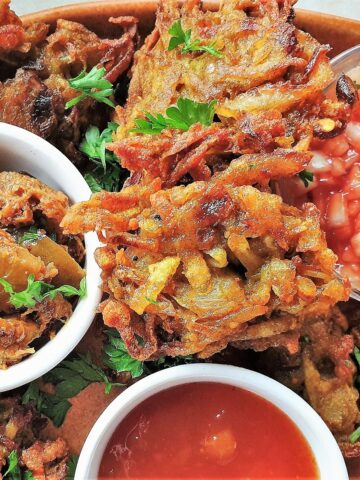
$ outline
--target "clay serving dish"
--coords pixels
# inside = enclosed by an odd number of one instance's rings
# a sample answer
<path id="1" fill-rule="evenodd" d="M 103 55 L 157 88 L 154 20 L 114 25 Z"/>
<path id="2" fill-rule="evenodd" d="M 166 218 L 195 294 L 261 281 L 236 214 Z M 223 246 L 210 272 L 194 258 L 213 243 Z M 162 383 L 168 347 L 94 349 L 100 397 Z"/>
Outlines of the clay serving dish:
<path id="1" fill-rule="evenodd" d="M 26 23 L 42 21 L 54 26 L 57 19 L 62 18 L 80 22 L 101 36 L 111 36 L 117 27 L 108 23 L 108 18 L 112 16 L 133 15 L 140 19 L 139 25 L 141 34 L 145 35 L 153 28 L 157 2 L 144 0 L 115 0 L 111 1 L 101 0 L 100 1 L 52 9 L 24 16 L 22 20 Z M 360 43 L 360 21 L 302 10 L 297 11 L 296 25 L 302 29 L 310 33 L 321 42 L 332 46 L 331 56 L 335 56 L 347 49 Z M 69 444 L 75 450 L 79 451 L 94 423 L 105 408 L 114 399 L 114 394 L 107 396 L 103 393 L 103 385 L 91 385 L 77 396 L 73 401 L 73 406 L 61 430 L 61 434 L 66 438 Z M 360 480 L 360 460 L 348 462 L 351 480 Z M 91 330 L 79 348 L 83 351 L 96 348 L 96 341 L 95 334 L 91 336 Z M 216 8 L 217 1 L 204 1 L 205 8 Z M 73 428 L 76 422 L 76 429 Z"/>

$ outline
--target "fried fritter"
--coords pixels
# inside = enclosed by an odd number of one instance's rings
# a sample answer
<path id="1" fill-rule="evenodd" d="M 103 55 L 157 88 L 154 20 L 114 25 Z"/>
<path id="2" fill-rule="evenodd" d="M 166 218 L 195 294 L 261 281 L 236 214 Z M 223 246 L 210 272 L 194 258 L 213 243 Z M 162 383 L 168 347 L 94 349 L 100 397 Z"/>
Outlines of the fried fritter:
<path id="1" fill-rule="evenodd" d="M 69 450 L 64 440 L 60 438 L 53 440 L 47 440 L 41 439 L 41 432 L 46 425 L 47 421 L 45 418 L 41 418 L 34 408 L 28 405 L 21 405 L 21 399 L 15 396 L 0 398 L 0 472 L 6 464 L 9 454 L 13 451 L 18 452 L 19 466 L 32 473 L 34 479 L 65 480 L 68 472 L 67 462 L 69 458 Z"/>
<path id="2" fill-rule="evenodd" d="M 296 152 L 278 151 L 268 155 L 245 155 L 233 161 L 228 169 L 213 176 L 209 182 L 199 182 L 163 190 L 159 179 L 130 186 L 119 193 L 98 193 L 91 200 L 72 207 L 62 223 L 65 232 L 96 230 L 107 245 L 98 251 L 97 260 L 103 271 L 104 290 L 111 297 L 101 306 L 105 323 L 118 329 L 131 355 L 143 360 L 164 355 L 186 355 L 196 353 L 205 358 L 225 347 L 228 343 L 246 339 L 246 333 L 254 319 L 260 317 L 259 327 L 286 314 L 301 320 L 315 312 L 327 312 L 330 306 L 348 296 L 349 286 L 335 277 L 333 269 L 337 258 L 327 247 L 319 223 L 319 214 L 313 205 L 305 205 L 302 211 L 284 204 L 280 197 L 250 186 L 260 182 L 265 190 L 269 180 L 278 176 L 292 175 L 303 168 L 304 156 Z M 280 155 L 288 161 L 279 163 Z M 143 341 L 138 343 L 138 335 Z"/>
<path id="3" fill-rule="evenodd" d="M 20 126 L 52 142 L 78 165 L 85 163 L 85 157 L 77 150 L 91 118 L 91 124 L 103 129 L 110 118 L 110 109 L 88 98 L 69 111 L 65 111 L 65 102 L 77 96 L 77 92 L 70 88 L 68 79 L 77 76 L 83 69 L 88 70 L 95 66 L 103 67 L 107 70 L 106 78 L 115 84 L 125 75 L 131 64 L 135 50 L 139 40 L 137 32 L 137 19 L 132 17 L 110 18 L 110 22 L 119 26 L 119 38 L 102 39 L 79 23 L 59 19 L 54 33 L 47 37 L 48 29 L 46 25 L 33 25 L 25 28 L 19 18 L 9 10 L 9 1 L 1 0 L 0 7 L 0 67 L 2 60 L 8 62 L 0 75 L 0 121 Z M 2 54 L 2 46 L 6 50 Z"/>
<path id="4" fill-rule="evenodd" d="M 66 195 L 49 187 L 37 179 L 21 173 L 0 171 L 0 228 L 12 226 L 17 227 L 25 226 L 33 223 L 34 219 L 34 214 L 37 212 L 50 221 L 59 224 L 64 216 L 69 205 L 68 199 Z"/>
<path id="5" fill-rule="evenodd" d="M 59 119 L 64 111 L 64 103 L 60 94 L 56 91 L 51 90 L 46 86 L 35 72 L 27 71 L 19 69 L 16 74 L 15 78 L 5 81 L 3 85 L 0 84 L 0 119 L 8 123 L 24 128 L 41 137 L 48 138 L 54 134 L 55 130 L 59 123 Z"/>
<path id="6" fill-rule="evenodd" d="M 309 35 L 296 29 L 292 23 L 291 2 L 272 2 L 231 0 L 221 3 L 219 11 L 214 12 L 201 10 L 199 1 L 186 2 L 180 9 L 175 1 L 160 3 L 155 30 L 136 54 L 127 102 L 124 108 L 117 107 L 117 119 L 120 125 L 111 148 L 121 160 L 123 166 L 138 173 L 144 170 L 154 176 L 160 176 L 167 186 L 175 185 L 188 176 L 194 180 L 206 180 L 219 168 L 224 169 L 235 155 L 271 151 L 279 147 L 294 147 L 298 150 L 307 151 L 313 135 L 322 135 L 321 118 L 334 118 L 332 136 L 345 127 L 349 116 L 349 106 L 342 102 L 330 102 L 322 97 L 322 91 L 334 78 L 326 55 L 329 48 L 321 45 Z M 199 102 L 216 101 L 217 122 L 209 127 L 197 126 L 188 132 L 166 130 L 159 135 L 134 135 L 131 131 L 137 118 L 143 119 L 148 112 L 154 115 L 165 114 L 167 108 L 175 104 L 180 97 Z M 214 42 L 221 55 L 216 57 L 207 52 L 182 53 L 179 48 L 169 51 L 170 34 L 168 30 L 179 18 L 184 31 L 191 31 L 191 39 L 200 39 L 203 44 Z"/>

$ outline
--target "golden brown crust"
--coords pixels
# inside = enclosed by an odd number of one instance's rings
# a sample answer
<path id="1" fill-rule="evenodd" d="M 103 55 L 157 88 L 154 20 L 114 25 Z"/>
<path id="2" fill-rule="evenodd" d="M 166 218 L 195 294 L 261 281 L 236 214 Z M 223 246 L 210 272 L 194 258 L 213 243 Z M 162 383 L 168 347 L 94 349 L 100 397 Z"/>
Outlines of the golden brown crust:
<path id="1" fill-rule="evenodd" d="M 69 204 L 68 199 L 65 194 L 54 190 L 43 183 L 39 180 L 29 176 L 15 172 L 0 172 L 0 226 L 4 228 L 10 226 L 19 227 L 28 225 L 34 223 L 34 213 L 38 212 L 44 217 L 56 224 L 60 223 L 65 214 Z"/>
<path id="2" fill-rule="evenodd" d="M 65 231 L 75 233 L 80 229 L 96 229 L 108 245 L 98 250 L 97 261 L 103 269 L 104 291 L 110 294 L 110 299 L 103 307 L 104 322 L 118 329 L 131 354 L 140 359 L 156 358 L 162 355 L 184 355 L 197 353 L 205 357 L 225 347 L 227 343 L 245 340 L 249 321 L 258 317 L 283 314 L 295 316 L 300 320 L 309 315 L 326 313 L 330 306 L 348 295 L 348 285 L 336 279 L 333 270 L 336 259 L 327 246 L 320 228 L 318 211 L 311 205 L 306 205 L 302 211 L 284 204 L 279 197 L 245 184 L 266 182 L 290 166 L 292 162 L 272 163 L 270 154 L 261 161 L 254 161 L 254 169 L 248 169 L 248 159 L 244 156 L 237 160 L 230 175 L 227 170 L 212 177 L 209 182 L 195 182 L 189 185 L 162 190 L 153 182 L 130 186 L 119 193 L 98 193 L 89 201 L 72 207 L 62 223 Z M 136 334 L 144 339 L 143 347 L 136 341 Z"/>

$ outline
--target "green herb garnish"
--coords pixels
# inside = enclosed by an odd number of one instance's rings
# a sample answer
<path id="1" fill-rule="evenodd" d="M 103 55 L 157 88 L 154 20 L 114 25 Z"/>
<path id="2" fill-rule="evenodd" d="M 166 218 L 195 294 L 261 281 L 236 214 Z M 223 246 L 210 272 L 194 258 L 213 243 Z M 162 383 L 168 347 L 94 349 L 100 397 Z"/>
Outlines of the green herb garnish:
<path id="1" fill-rule="evenodd" d="M 117 372 L 129 372 L 133 378 L 137 378 L 143 374 L 144 367 L 144 363 L 132 357 L 128 352 L 124 343 L 116 329 L 106 329 L 105 332 L 108 338 L 108 343 L 103 347 L 104 354 L 103 361 L 106 366 Z"/>
<path id="2" fill-rule="evenodd" d="M 7 459 L 7 469 L 3 475 L 3 478 L 7 477 L 8 479 L 9 480 L 21 480 L 21 473 L 17 453 L 14 449 L 9 455 Z"/>
<path id="3" fill-rule="evenodd" d="M 114 153 L 107 151 L 106 146 L 112 142 L 112 136 L 119 126 L 116 122 L 108 122 L 107 128 L 100 133 L 99 129 L 94 126 L 90 126 L 86 131 L 84 140 L 80 143 L 80 150 L 98 165 L 103 167 L 106 172 L 108 164 L 119 163 Z"/>
<path id="4" fill-rule="evenodd" d="M 360 350 L 359 348 L 355 346 L 353 353 L 357 362 L 358 366 L 359 368 L 360 366 Z"/>
<path id="5" fill-rule="evenodd" d="M 150 304 L 157 305 L 160 303 L 156 301 L 155 300 L 150 298 L 146 296 L 145 295 L 146 302 L 147 300 Z"/>
<path id="6" fill-rule="evenodd" d="M 30 383 L 22 398 L 22 404 L 32 403 L 38 412 L 49 418 L 54 424 L 57 427 L 61 426 L 71 405 L 68 399 L 74 397 L 90 384 L 95 383 L 105 383 L 105 392 L 109 393 L 113 387 L 123 386 L 121 383 L 112 383 L 102 369 L 93 363 L 89 354 L 85 355 L 78 354 L 69 360 L 65 360 L 43 377 L 44 381 L 54 385 L 54 394 L 50 394 L 42 391 L 36 381 Z"/>
<path id="7" fill-rule="evenodd" d="M 78 354 L 77 356 L 69 360 L 65 360 L 57 367 L 44 376 L 44 381 L 52 383 L 55 387 L 55 394 L 62 398 L 70 398 L 76 395 L 82 390 L 92 383 L 105 383 L 105 392 L 109 393 L 114 386 L 124 386 L 119 383 L 112 383 L 102 369 L 93 363 L 89 354 L 84 355 Z"/>
<path id="8" fill-rule="evenodd" d="M 84 70 L 75 78 L 68 80 L 70 86 L 82 94 L 65 103 L 65 109 L 69 109 L 86 98 L 90 97 L 101 103 L 104 103 L 109 106 L 115 108 L 115 105 L 109 98 L 114 92 L 112 83 L 105 79 L 106 69 L 102 68 L 98 69 L 95 65 L 89 73 Z"/>
<path id="9" fill-rule="evenodd" d="M 71 403 L 67 399 L 59 397 L 55 395 L 49 394 L 40 390 L 39 385 L 35 381 L 30 383 L 22 398 L 22 403 L 27 404 L 31 403 L 37 411 L 50 419 L 54 424 L 57 427 L 61 426 L 65 418 L 68 411 L 71 407 Z"/>
<path id="10" fill-rule="evenodd" d="M 350 443 L 354 444 L 355 443 L 359 440 L 360 436 L 360 425 L 354 432 L 353 431 L 349 437 L 349 439 Z"/>
<path id="11" fill-rule="evenodd" d="M 305 170 L 304 170 L 298 174 L 298 176 L 303 182 L 305 187 L 308 188 L 309 184 L 309 183 L 314 181 L 314 175 L 312 172 Z"/>
<path id="12" fill-rule="evenodd" d="M 32 226 L 20 237 L 19 242 L 20 244 L 36 242 L 41 236 L 41 235 L 38 230 L 35 226 Z"/>
<path id="13" fill-rule="evenodd" d="M 80 456 L 76 455 L 72 454 L 67 464 L 67 473 L 65 479 L 66 480 L 74 480 L 75 474 L 76 469 L 79 457 Z"/>
<path id="14" fill-rule="evenodd" d="M 224 55 L 218 50 L 215 47 L 216 42 L 214 41 L 207 45 L 204 45 L 202 40 L 198 39 L 191 41 L 191 29 L 184 31 L 181 24 L 181 20 L 176 20 L 167 32 L 172 36 L 169 43 L 168 47 L 168 51 L 173 50 L 179 46 L 182 46 L 181 53 L 185 54 L 195 52 L 206 52 L 210 54 L 219 58 Z"/>
<path id="15" fill-rule="evenodd" d="M 80 150 L 89 157 L 90 161 L 95 164 L 93 171 L 85 174 L 85 179 L 93 193 L 103 190 L 112 191 L 120 191 L 124 178 L 125 171 L 120 164 L 114 153 L 107 150 L 107 145 L 112 142 L 112 134 L 118 129 L 118 124 L 114 122 L 109 122 L 107 128 L 100 133 L 99 129 L 93 126 L 89 127 L 85 135 L 84 139 L 80 145 Z"/>
<path id="16" fill-rule="evenodd" d="M 41 303 L 47 297 L 54 299 L 59 292 L 65 297 L 78 296 L 82 299 L 86 294 L 86 279 L 84 278 L 81 280 L 79 289 L 69 285 L 64 285 L 60 287 L 56 288 L 52 285 L 41 281 L 35 281 L 35 276 L 32 274 L 28 276 L 27 287 L 24 291 L 19 292 L 15 292 L 11 284 L 3 278 L 0 278 L 0 284 L 6 293 L 8 293 L 10 297 L 9 302 L 16 308 L 33 308 L 37 303 Z"/>
<path id="17" fill-rule="evenodd" d="M 146 111 L 145 115 L 146 119 L 135 119 L 136 128 L 131 132 L 145 134 L 156 135 L 168 128 L 177 129 L 187 131 L 194 124 L 199 123 L 205 126 L 209 126 L 213 122 L 215 111 L 216 100 L 214 100 L 209 103 L 199 103 L 186 98 L 179 98 L 176 105 L 169 107 L 166 111 L 166 116 L 159 114 L 155 116 Z"/>
<path id="18" fill-rule="evenodd" d="M 36 480 L 31 471 L 28 470 L 24 472 L 23 476 L 23 480 Z"/>

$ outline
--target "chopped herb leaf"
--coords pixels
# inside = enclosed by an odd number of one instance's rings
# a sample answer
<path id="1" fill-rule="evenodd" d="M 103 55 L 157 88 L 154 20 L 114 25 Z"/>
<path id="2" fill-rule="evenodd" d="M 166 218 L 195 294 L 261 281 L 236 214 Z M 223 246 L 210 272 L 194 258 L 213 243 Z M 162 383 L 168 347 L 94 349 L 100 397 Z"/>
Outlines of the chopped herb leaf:
<path id="1" fill-rule="evenodd" d="M 31 471 L 27 470 L 28 471 L 25 471 L 23 476 L 23 480 L 36 480 Z"/>
<path id="2" fill-rule="evenodd" d="M 154 305 L 158 305 L 160 303 L 150 298 L 145 296 L 145 299 L 150 303 Z"/>
<path id="3" fill-rule="evenodd" d="M 210 54 L 219 58 L 224 55 L 218 50 L 215 47 L 216 42 L 214 41 L 207 45 L 204 45 L 202 40 L 198 39 L 191 41 L 191 29 L 184 31 L 181 24 L 181 20 L 176 20 L 167 32 L 171 35 L 171 38 L 168 47 L 169 51 L 173 50 L 178 47 L 182 45 L 181 53 L 185 54 L 193 52 L 206 52 Z"/>
<path id="4" fill-rule="evenodd" d="M 81 355 L 79 354 L 71 359 L 65 360 L 43 377 L 44 381 L 53 384 L 55 388 L 55 394 L 49 394 L 41 390 L 37 382 L 30 383 L 22 398 L 22 404 L 32 403 L 38 412 L 48 417 L 54 424 L 57 427 L 61 426 L 71 405 L 68 399 L 73 397 L 85 388 L 92 383 L 105 383 L 105 392 L 109 393 L 114 386 L 122 386 L 122 384 L 111 382 L 101 368 L 92 363 L 90 355 Z"/>
<path id="5" fill-rule="evenodd" d="M 80 288 L 78 289 L 69 285 L 66 285 L 56 288 L 52 285 L 41 281 L 35 281 L 35 277 L 32 273 L 28 278 L 28 284 L 26 290 L 19 292 L 14 292 L 12 285 L 4 279 L 0 278 L 0 283 L 6 293 L 8 293 L 10 297 L 9 302 L 16 308 L 33 308 L 37 303 L 41 303 L 47 297 L 54 299 L 59 292 L 65 297 L 78 296 L 82 299 L 86 294 L 86 278 L 81 279 Z"/>
<path id="6" fill-rule="evenodd" d="M 160 114 L 155 116 L 147 112 L 145 115 L 147 119 L 136 119 L 134 124 L 138 127 L 130 131 L 137 133 L 155 135 L 161 133 L 164 129 L 171 128 L 186 131 L 194 124 L 199 123 L 205 126 L 209 126 L 214 120 L 216 100 L 209 103 L 199 103 L 186 98 L 179 98 L 176 105 L 169 107 L 166 111 L 166 117 Z"/>
<path id="7" fill-rule="evenodd" d="M 360 349 L 357 347 L 355 347 L 353 352 L 358 365 L 359 368 L 360 366 Z"/>
<path id="8" fill-rule="evenodd" d="M 80 456 L 76 455 L 72 454 L 67 464 L 67 473 L 65 479 L 66 480 L 74 480 L 75 474 L 76 469 L 79 457 Z"/>
<path id="9" fill-rule="evenodd" d="M 355 443 L 360 439 L 360 425 L 354 432 L 353 431 L 349 437 L 349 439 L 350 443 L 354 444 Z"/>
<path id="10" fill-rule="evenodd" d="M 117 372 L 129 372 L 134 379 L 142 375 L 144 366 L 142 362 L 132 357 L 128 352 L 124 343 L 116 329 L 106 329 L 105 332 L 108 338 L 108 342 L 104 347 L 104 356 L 103 360 L 105 365 Z"/>
<path id="11" fill-rule="evenodd" d="M 110 393 L 112 386 L 122 386 L 122 384 L 116 383 L 112 383 L 102 369 L 93 363 L 89 354 L 83 355 L 78 353 L 78 355 L 69 360 L 65 360 L 57 367 L 44 376 L 44 380 L 51 383 L 55 386 L 55 394 L 62 398 L 70 398 L 76 395 L 82 390 L 92 383 L 105 383 L 105 391 Z"/>
<path id="12" fill-rule="evenodd" d="M 87 172 L 84 176 L 84 178 L 90 188 L 93 193 L 95 193 L 99 192 L 103 190 L 102 186 L 98 180 L 92 174 L 88 173 Z"/>
<path id="13" fill-rule="evenodd" d="M 28 230 L 27 232 L 26 232 L 20 237 L 19 242 L 20 244 L 36 242 L 41 236 L 41 235 L 38 230 L 35 226 L 31 226 Z"/>
<path id="14" fill-rule="evenodd" d="M 65 418 L 68 411 L 71 407 L 71 403 L 66 399 L 53 395 L 41 391 L 37 383 L 35 382 L 31 382 L 28 387 L 22 398 L 22 403 L 25 404 L 32 403 L 38 412 L 48 417 L 54 424 L 57 427 L 61 426 Z"/>
<path id="15" fill-rule="evenodd" d="M 7 459 L 7 469 L 3 475 L 3 478 L 7 477 L 10 480 L 21 480 L 21 473 L 17 453 L 14 449 L 9 455 Z"/>
<path id="16" fill-rule="evenodd" d="M 191 354 L 187 356 L 167 357 L 162 357 L 159 359 L 153 362 L 147 362 L 147 366 L 148 366 L 153 369 L 154 368 L 160 370 L 173 367 L 175 366 L 187 364 L 192 363 L 196 360 L 194 358 Z"/>
<path id="17" fill-rule="evenodd" d="M 80 143 L 80 150 L 84 153 L 98 165 L 101 165 L 106 172 L 108 162 L 109 163 L 114 163 L 119 164 L 113 152 L 107 151 L 106 146 L 112 142 L 112 135 L 118 129 L 118 124 L 114 122 L 109 122 L 107 128 L 100 133 L 99 129 L 94 126 L 90 126 L 86 132 L 84 140 Z"/>
<path id="18" fill-rule="evenodd" d="M 85 135 L 84 139 L 80 145 L 80 150 L 89 157 L 90 161 L 94 164 L 94 170 L 85 174 L 85 179 L 93 193 L 103 190 L 112 191 L 119 191 L 127 174 L 120 164 L 114 153 L 107 150 L 107 145 L 112 142 L 112 135 L 116 130 L 119 125 L 114 122 L 109 122 L 107 128 L 100 133 L 99 129 L 93 126 L 89 127 Z"/>
<path id="19" fill-rule="evenodd" d="M 89 73 L 84 70 L 76 77 L 68 81 L 71 87 L 81 93 L 80 95 L 72 99 L 65 104 L 65 109 L 69 109 L 86 98 L 90 97 L 101 103 L 104 103 L 111 107 L 115 108 L 114 103 L 109 98 L 114 92 L 112 83 L 105 79 L 106 69 L 102 68 L 98 69 L 95 65 Z"/>
<path id="20" fill-rule="evenodd" d="M 306 170 L 304 170 L 298 174 L 299 178 L 303 181 L 305 187 L 308 188 L 309 184 L 309 183 L 314 181 L 314 175 L 313 173 Z"/>

